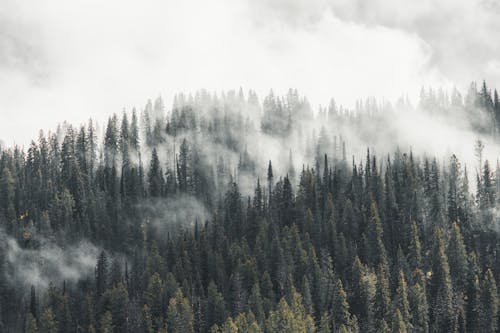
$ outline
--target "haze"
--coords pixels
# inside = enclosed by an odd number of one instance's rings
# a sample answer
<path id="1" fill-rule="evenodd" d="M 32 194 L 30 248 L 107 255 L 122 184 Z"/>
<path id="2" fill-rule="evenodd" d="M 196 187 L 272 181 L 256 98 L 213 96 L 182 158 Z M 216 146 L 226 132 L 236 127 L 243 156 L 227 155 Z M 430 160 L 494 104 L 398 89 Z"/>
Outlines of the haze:
<path id="1" fill-rule="evenodd" d="M 204 1 L 75 1 L 54 0 L 41 1 L 0 0 L 0 140 L 9 145 L 16 143 L 25 145 L 37 135 L 39 129 L 51 130 L 60 122 L 80 123 L 92 117 L 102 121 L 112 113 L 137 106 L 140 110 L 148 98 L 162 95 L 168 102 L 177 91 L 189 92 L 201 88 L 213 91 L 239 88 L 256 90 L 262 98 L 272 87 L 278 93 L 283 93 L 290 87 L 296 88 L 311 100 L 311 105 L 327 104 L 331 96 L 346 106 L 353 106 L 355 99 L 370 96 L 392 100 L 406 93 L 415 101 L 421 86 L 465 87 L 470 81 L 487 79 L 492 87 L 500 84 L 500 63 L 495 57 L 500 47 L 494 37 L 499 28 L 499 6 L 493 1 L 440 1 L 438 5 L 431 1 L 378 1 L 312 0 L 232 1 L 228 0 Z"/>

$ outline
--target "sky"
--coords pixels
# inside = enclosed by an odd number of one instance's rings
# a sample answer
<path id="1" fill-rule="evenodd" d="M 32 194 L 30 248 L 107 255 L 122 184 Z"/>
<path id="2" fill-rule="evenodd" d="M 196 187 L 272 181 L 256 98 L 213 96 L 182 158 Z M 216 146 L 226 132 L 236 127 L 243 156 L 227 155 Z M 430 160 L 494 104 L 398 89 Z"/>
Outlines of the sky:
<path id="1" fill-rule="evenodd" d="M 332 96 L 341 104 L 352 106 L 357 98 L 373 96 L 393 101 L 405 93 L 415 100 L 422 86 L 458 87 L 463 90 L 472 81 L 487 80 L 492 87 L 500 84 L 500 45 L 495 38 L 500 30 L 500 3 L 494 0 L 216 0 L 209 1 L 179 0 L 107 0 L 0 0 L 0 140 L 8 145 L 17 144 L 26 145 L 37 136 L 39 129 L 50 130 L 63 121 L 79 124 L 92 117 L 103 122 L 110 114 L 143 107 L 147 99 L 162 96 L 168 101 L 178 92 L 193 92 L 201 88 L 217 92 L 230 89 L 255 89 L 261 97 L 272 89 L 281 94 L 291 87 L 306 95 L 314 106 L 327 104 Z"/>

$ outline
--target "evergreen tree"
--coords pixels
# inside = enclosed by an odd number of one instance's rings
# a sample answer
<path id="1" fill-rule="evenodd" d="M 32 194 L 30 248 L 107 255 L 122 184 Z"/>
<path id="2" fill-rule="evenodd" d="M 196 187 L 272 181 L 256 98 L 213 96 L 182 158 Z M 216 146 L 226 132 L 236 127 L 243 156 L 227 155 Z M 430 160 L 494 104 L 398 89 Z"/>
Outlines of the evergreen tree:
<path id="1" fill-rule="evenodd" d="M 111 313 L 108 311 L 102 315 L 102 316 L 100 320 L 100 328 L 99 332 L 102 333 L 113 333 L 114 331 L 113 321 Z"/>
<path id="2" fill-rule="evenodd" d="M 173 298 L 171 298 L 168 305 L 167 316 L 167 325 L 169 332 L 178 333 L 190 333 L 194 332 L 193 327 L 193 315 L 191 307 L 187 298 L 184 297 L 181 290 L 179 288 L 175 294 Z"/>
<path id="3" fill-rule="evenodd" d="M 399 273 L 398 285 L 396 290 L 396 294 L 393 303 L 394 307 L 399 311 L 405 324 L 407 327 L 410 322 L 410 307 L 408 297 L 408 293 L 407 284 L 404 275 L 401 270 Z"/>
<path id="4" fill-rule="evenodd" d="M 495 279 L 491 270 L 492 269 L 488 269 L 485 274 L 485 275 L 481 290 L 482 306 L 482 315 L 480 316 L 481 326 L 481 331 L 486 332 L 496 332 L 498 325 L 499 298 L 496 284 Z"/>
<path id="5" fill-rule="evenodd" d="M 164 182 L 162 169 L 160 165 L 156 148 L 153 148 L 150 166 L 148 176 L 149 192 L 152 197 L 158 197 L 162 195 L 163 191 Z"/>
<path id="6" fill-rule="evenodd" d="M 468 273 L 468 263 L 466 250 L 465 246 L 460 229 L 457 223 L 453 223 L 451 228 L 450 239 L 448 244 L 447 253 L 449 260 L 450 273 L 455 286 L 459 289 L 463 291 L 466 286 L 467 277 Z"/>
<path id="7" fill-rule="evenodd" d="M 153 324 L 151 314 L 149 310 L 149 308 L 147 304 L 146 303 L 143 307 L 142 315 L 141 320 L 141 332 L 144 333 L 154 333 Z"/>
<path id="8" fill-rule="evenodd" d="M 24 333 L 38 333 L 38 328 L 36 320 L 34 317 L 31 313 L 28 313 L 26 317 Z"/>
<path id="9" fill-rule="evenodd" d="M 434 253 L 432 267 L 431 294 L 433 296 L 432 317 L 432 326 L 433 330 L 444 331 L 452 331 L 454 323 L 453 316 L 453 295 L 452 284 L 448 259 L 445 252 L 445 244 L 443 239 L 441 230 L 437 228 L 434 249 Z"/>
<path id="10" fill-rule="evenodd" d="M 217 289 L 217 287 L 213 281 L 208 284 L 207 297 L 206 321 L 209 328 L 215 324 L 220 324 L 224 321 L 227 316 L 227 312 L 225 303 L 223 295 Z"/>
<path id="11" fill-rule="evenodd" d="M 51 308 L 50 307 L 45 309 L 41 315 L 40 320 L 40 330 L 39 328 L 40 333 L 56 333 L 58 332 L 57 321 L 55 320 L 55 316 Z"/>

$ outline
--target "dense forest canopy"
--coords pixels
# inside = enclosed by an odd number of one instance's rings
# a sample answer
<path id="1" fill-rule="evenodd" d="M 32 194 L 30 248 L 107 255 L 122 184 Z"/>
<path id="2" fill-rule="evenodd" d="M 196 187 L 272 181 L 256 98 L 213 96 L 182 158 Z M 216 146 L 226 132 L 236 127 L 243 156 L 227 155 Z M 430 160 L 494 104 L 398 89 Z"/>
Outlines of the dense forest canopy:
<path id="1" fill-rule="evenodd" d="M 473 83 L 464 97 L 457 91 L 422 89 L 416 108 L 404 97 L 394 105 L 372 99 L 357 102 L 353 111 L 333 102 L 314 113 L 308 100 L 293 89 L 281 97 L 271 92 L 261 101 L 255 92 L 233 91 L 217 95 L 201 91 L 193 95 L 177 95 L 168 111 L 161 97 L 147 103 L 143 109 L 112 115 L 101 130 L 93 120 L 79 127 L 64 123 L 56 131 L 41 135 L 27 147 L 0 147 L 0 320 L 2 332 L 147 332 L 497 332 L 500 326 L 498 286 L 500 275 L 500 165 L 485 152 L 500 142 L 500 103 L 497 91 Z M 471 143 L 469 155 L 456 152 L 439 156 L 423 137 L 429 137 L 443 147 L 438 129 L 443 122 Z M 405 135 L 419 131 L 421 142 Z M 407 119 L 420 120 L 409 125 Z"/>

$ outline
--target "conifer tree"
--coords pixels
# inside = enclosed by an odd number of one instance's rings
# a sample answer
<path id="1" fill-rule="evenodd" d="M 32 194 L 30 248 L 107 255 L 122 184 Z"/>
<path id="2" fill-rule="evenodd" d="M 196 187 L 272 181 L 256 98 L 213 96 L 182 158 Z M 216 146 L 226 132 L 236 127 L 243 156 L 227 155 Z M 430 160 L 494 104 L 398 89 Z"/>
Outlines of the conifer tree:
<path id="1" fill-rule="evenodd" d="M 50 307 L 47 307 L 42 313 L 40 317 L 40 327 L 39 332 L 42 333 L 57 333 L 58 331 L 57 323 L 55 319 L 55 315 Z"/>
<path id="2" fill-rule="evenodd" d="M 25 324 L 24 332 L 27 333 L 38 333 L 38 326 L 36 320 L 31 313 L 28 313 L 26 317 Z"/>
<path id="3" fill-rule="evenodd" d="M 430 291 L 433 298 L 432 313 L 432 329 L 440 331 L 452 329 L 454 323 L 453 316 L 453 290 L 448 261 L 448 258 L 445 252 L 445 245 L 441 229 L 437 229 L 434 247 L 434 254 L 432 268 L 431 290 Z"/>
<path id="4" fill-rule="evenodd" d="M 106 311 L 102 316 L 99 323 L 100 323 L 100 328 L 99 332 L 102 333 L 113 333 L 114 331 L 113 321 L 111 313 L 108 311 Z"/>
<path id="5" fill-rule="evenodd" d="M 491 269 L 488 269 L 485 274 L 481 289 L 482 307 L 482 315 L 480 318 L 481 323 L 481 328 L 483 332 L 496 332 L 498 325 L 499 298 L 496 283 Z"/>

